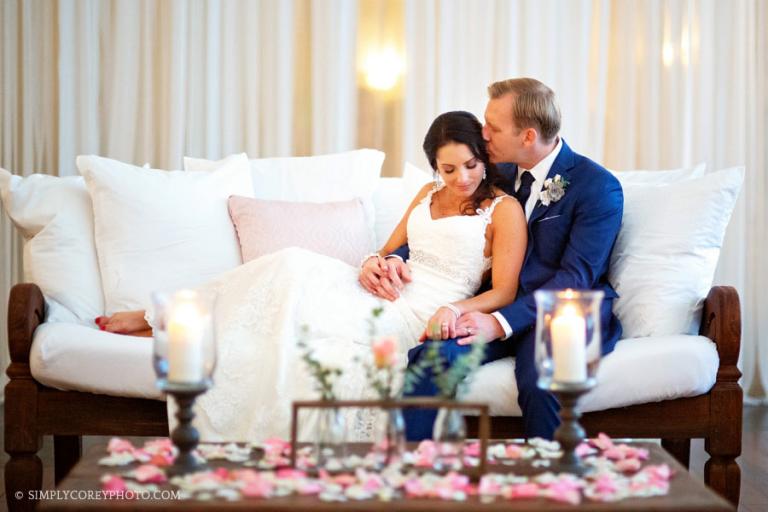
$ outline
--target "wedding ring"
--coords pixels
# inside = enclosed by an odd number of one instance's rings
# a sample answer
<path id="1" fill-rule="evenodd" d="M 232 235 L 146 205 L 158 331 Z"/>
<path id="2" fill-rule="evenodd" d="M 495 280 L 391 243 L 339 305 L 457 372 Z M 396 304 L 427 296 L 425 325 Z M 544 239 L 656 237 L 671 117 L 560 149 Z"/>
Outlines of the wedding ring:
<path id="1" fill-rule="evenodd" d="M 441 325 L 443 326 L 441 327 L 446 327 L 448 326 L 447 322 L 443 322 Z"/>
<path id="2" fill-rule="evenodd" d="M 467 335 L 472 335 L 472 331 L 473 332 L 471 327 L 466 327 Z"/>

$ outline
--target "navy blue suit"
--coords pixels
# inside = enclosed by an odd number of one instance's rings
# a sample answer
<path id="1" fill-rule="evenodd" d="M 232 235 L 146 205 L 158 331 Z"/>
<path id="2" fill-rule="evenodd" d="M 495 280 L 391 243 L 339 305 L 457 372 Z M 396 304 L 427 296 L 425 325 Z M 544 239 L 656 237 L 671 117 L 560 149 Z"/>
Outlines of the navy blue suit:
<path id="1" fill-rule="evenodd" d="M 602 354 L 612 351 L 621 334 L 621 324 L 612 312 L 612 304 L 617 295 L 607 280 L 609 258 L 621 224 L 623 209 L 623 192 L 617 179 L 600 165 L 575 153 L 564 143 L 547 176 L 551 178 L 558 174 L 568 182 L 563 198 L 546 206 L 538 201 L 528 220 L 528 244 L 522 269 L 517 299 L 499 310 L 514 331 L 510 339 L 488 342 L 484 363 L 512 355 L 516 357 L 515 375 L 519 394 L 517 399 L 523 413 L 526 435 L 551 438 L 558 423 L 557 413 L 559 406 L 552 395 L 538 388 L 534 354 L 536 307 L 532 293 L 538 289 L 588 289 L 603 290 L 605 294 L 601 314 Z M 415 440 L 430 438 L 435 411 L 409 409 L 406 416 L 408 439 Z M 409 366 L 424 356 L 428 343 L 439 343 L 442 356 L 450 363 L 460 354 L 468 351 L 470 347 L 458 345 L 454 339 L 436 342 L 426 342 L 409 351 Z M 409 396 L 436 395 L 438 390 L 428 375 L 419 381 Z M 516 164 L 499 164 L 498 168 L 513 184 L 517 171 Z M 405 246 L 396 252 L 407 260 L 408 250 Z"/>

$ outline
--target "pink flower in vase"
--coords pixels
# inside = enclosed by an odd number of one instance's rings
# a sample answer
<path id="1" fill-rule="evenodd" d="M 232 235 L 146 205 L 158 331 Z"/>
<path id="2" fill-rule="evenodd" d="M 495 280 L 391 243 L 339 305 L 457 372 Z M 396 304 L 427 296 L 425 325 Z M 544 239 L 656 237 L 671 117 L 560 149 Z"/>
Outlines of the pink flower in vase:
<path id="1" fill-rule="evenodd" d="M 393 336 L 385 336 L 380 338 L 372 343 L 372 348 L 375 366 L 380 369 L 390 368 L 395 365 L 397 358 L 397 339 Z"/>

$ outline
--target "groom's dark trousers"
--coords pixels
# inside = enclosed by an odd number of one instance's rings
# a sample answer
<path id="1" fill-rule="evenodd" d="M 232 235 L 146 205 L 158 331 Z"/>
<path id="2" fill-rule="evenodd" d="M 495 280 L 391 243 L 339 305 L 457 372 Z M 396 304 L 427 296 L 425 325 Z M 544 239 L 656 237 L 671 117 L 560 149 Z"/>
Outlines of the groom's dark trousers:
<path id="1" fill-rule="evenodd" d="M 552 395 L 537 388 L 534 342 L 536 311 L 533 292 L 538 289 L 560 290 L 565 288 L 602 290 L 604 294 L 601 316 L 602 354 L 610 353 L 621 334 L 621 324 L 611 311 L 613 300 L 618 297 L 608 280 L 608 265 L 612 249 L 620 228 L 623 210 L 623 192 L 617 179 L 600 165 L 576 153 L 564 142 L 547 175 L 547 179 L 560 175 L 567 185 L 561 198 L 546 205 L 538 200 L 528 218 L 528 241 L 516 301 L 498 310 L 513 331 L 510 339 L 493 341 L 488 346 L 485 363 L 511 355 L 516 357 L 515 374 L 518 390 L 518 403 L 522 411 L 526 436 L 551 438 L 558 423 L 558 404 Z M 410 408 L 406 413 L 406 430 L 409 440 L 419 440 L 431 437 L 435 413 Z M 428 371 L 426 375 L 407 396 L 436 396 L 437 390 Z M 456 345 L 455 340 L 439 341 L 443 357 L 451 362 L 469 347 Z M 517 171 L 515 164 L 498 164 L 498 168 L 513 184 Z M 420 345 L 409 351 L 409 366 L 422 357 L 427 347 Z M 407 259 L 408 247 L 404 246 L 395 253 Z"/>

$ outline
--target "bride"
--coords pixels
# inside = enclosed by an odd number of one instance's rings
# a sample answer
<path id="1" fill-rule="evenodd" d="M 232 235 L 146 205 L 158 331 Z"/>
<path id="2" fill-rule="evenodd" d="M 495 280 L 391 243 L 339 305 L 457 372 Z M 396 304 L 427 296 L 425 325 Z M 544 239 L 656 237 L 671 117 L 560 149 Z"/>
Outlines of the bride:
<path id="1" fill-rule="evenodd" d="M 423 338 L 442 339 L 468 334 L 456 332 L 455 321 L 462 312 L 492 312 L 514 300 L 527 242 L 526 221 L 520 204 L 497 188 L 500 178 L 486 151 L 480 122 L 468 112 L 448 112 L 434 119 L 422 146 L 435 173 L 436 185 L 427 185 L 418 193 L 384 247 L 362 264 L 388 266 L 383 257 L 408 242 L 410 249 L 409 267 L 411 279 L 396 299 L 384 302 L 364 289 L 357 280 L 360 270 L 338 260 L 295 247 L 260 257 L 226 273 L 201 288 L 216 295 L 215 319 L 218 354 L 213 387 L 198 400 L 196 425 L 204 441 L 258 441 L 275 436 L 285 438 L 289 435 L 291 401 L 316 397 L 296 343 L 302 336 L 302 326 L 307 326 L 316 358 L 343 371 L 334 388 L 339 399 L 373 398 L 358 360 L 370 356 L 369 322 L 373 308 L 384 308 L 377 321 L 378 335 L 394 335 L 398 341 L 398 362 L 405 367 L 407 351 Z M 135 334 L 150 328 L 140 310 L 96 319 L 102 330 Z M 354 438 L 368 438 L 373 420 L 350 409 L 346 422 Z M 300 433 L 312 431 L 317 414 L 302 415 Z M 490 277 L 492 288 L 475 296 L 482 282 Z"/>

